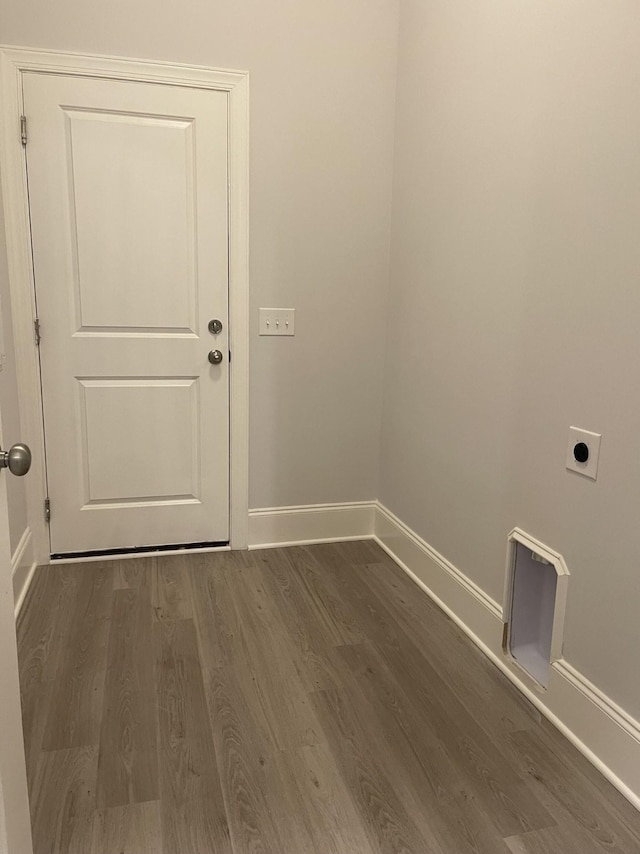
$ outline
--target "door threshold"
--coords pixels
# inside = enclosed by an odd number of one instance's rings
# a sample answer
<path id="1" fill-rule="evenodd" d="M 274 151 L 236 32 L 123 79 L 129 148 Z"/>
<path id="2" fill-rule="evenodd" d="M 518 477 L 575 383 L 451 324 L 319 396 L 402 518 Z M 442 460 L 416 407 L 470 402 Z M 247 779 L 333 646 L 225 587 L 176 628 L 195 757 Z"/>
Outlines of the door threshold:
<path id="1" fill-rule="evenodd" d="M 92 550 L 51 554 L 51 562 L 71 562 L 134 558 L 164 554 L 176 554 L 209 552 L 230 550 L 229 541 L 214 541 L 182 544 L 157 545 L 115 549 Z"/>

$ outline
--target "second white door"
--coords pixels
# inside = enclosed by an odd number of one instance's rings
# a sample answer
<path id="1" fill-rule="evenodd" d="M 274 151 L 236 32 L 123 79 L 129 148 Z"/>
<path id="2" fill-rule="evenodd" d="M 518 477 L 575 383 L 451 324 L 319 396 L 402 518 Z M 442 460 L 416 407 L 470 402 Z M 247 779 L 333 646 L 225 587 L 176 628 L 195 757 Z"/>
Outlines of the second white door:
<path id="1" fill-rule="evenodd" d="M 178 86 L 44 74 L 24 75 L 24 107 L 28 130 L 26 153 L 36 297 L 41 334 L 40 350 L 52 553 L 60 554 L 151 546 L 228 541 L 229 516 L 228 173 L 227 93 Z M 211 320 L 220 320 L 221 332 L 209 331 Z"/>

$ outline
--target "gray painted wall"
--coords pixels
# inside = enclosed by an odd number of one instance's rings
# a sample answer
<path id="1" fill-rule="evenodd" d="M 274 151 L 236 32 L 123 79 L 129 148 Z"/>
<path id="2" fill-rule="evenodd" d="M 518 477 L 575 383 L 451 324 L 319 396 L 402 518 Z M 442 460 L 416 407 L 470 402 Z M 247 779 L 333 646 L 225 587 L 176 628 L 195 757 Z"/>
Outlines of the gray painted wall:
<path id="1" fill-rule="evenodd" d="M 379 499 L 497 601 L 501 601 L 507 534 L 516 524 L 564 555 L 570 570 L 565 658 L 634 716 L 640 716 L 640 619 L 640 545 L 636 534 L 640 509 L 640 127 L 640 16 L 637 3 L 588 0 L 538 0 L 530 5 L 497 0 L 469 3 L 458 0 L 403 0 L 400 35 L 389 324 Z M 597 482 L 566 472 L 564 462 L 570 424 L 603 433 Z"/>
<path id="2" fill-rule="evenodd" d="M 1 40 L 7 44 L 242 69 L 251 71 L 251 274 L 250 507 L 263 507 L 375 498 L 382 390 L 384 307 L 387 287 L 398 0 L 327 0 L 321 3 L 249 0 L 203 2 L 192 0 L 159 6 L 154 0 L 61 0 L 55 3 L 16 3 L 0 0 Z M 258 338 L 258 307 L 296 307 L 296 338 L 289 339 Z"/>

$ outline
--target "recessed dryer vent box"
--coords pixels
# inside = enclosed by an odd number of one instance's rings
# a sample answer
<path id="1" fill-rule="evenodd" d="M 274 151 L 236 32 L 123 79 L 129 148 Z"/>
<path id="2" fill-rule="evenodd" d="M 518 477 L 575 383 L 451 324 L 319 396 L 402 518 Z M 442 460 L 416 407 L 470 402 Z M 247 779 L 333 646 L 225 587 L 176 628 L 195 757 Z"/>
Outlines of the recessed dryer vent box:
<path id="1" fill-rule="evenodd" d="M 509 535 L 503 611 L 506 630 L 505 634 L 504 651 L 542 687 L 547 688 L 550 664 L 562 657 L 563 635 L 569 573 L 563 557 L 516 527 Z"/>

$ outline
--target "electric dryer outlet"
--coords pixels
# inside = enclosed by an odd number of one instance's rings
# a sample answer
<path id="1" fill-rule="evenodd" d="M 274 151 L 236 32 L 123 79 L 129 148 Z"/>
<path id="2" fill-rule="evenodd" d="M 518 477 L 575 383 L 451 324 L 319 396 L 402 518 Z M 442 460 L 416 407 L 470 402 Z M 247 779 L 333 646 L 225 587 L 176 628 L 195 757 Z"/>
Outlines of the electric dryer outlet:
<path id="1" fill-rule="evenodd" d="M 596 481 L 599 459 L 600 446 L 602 435 L 576 427 L 570 426 L 565 468 Z"/>

